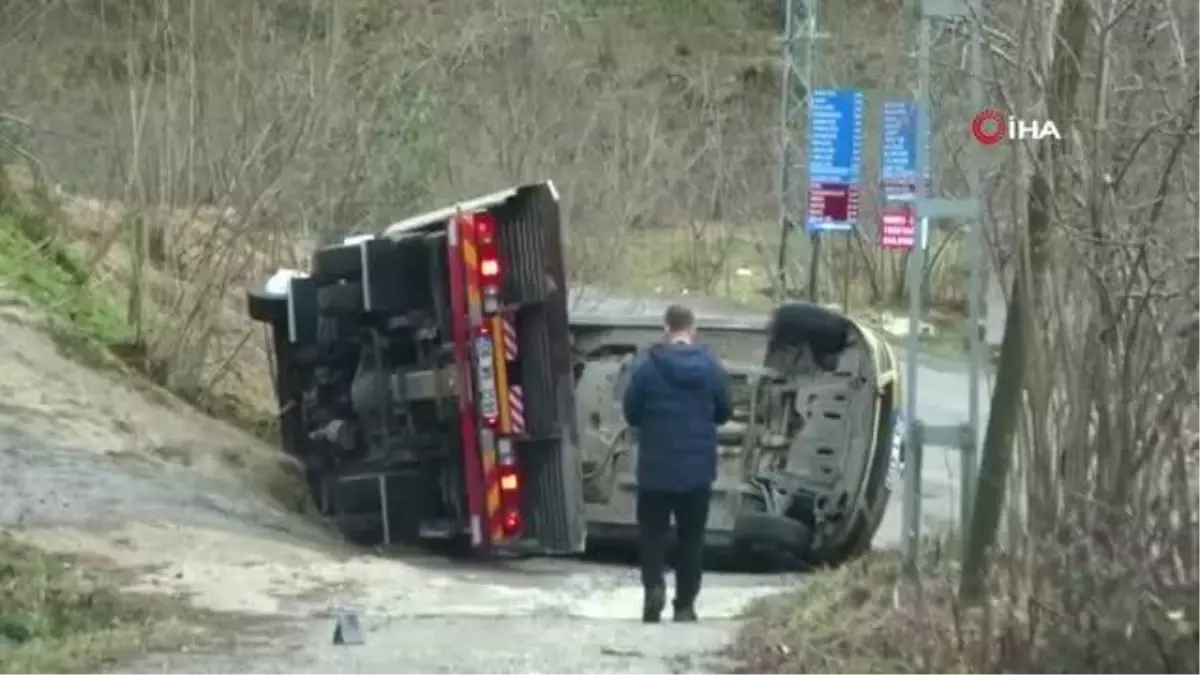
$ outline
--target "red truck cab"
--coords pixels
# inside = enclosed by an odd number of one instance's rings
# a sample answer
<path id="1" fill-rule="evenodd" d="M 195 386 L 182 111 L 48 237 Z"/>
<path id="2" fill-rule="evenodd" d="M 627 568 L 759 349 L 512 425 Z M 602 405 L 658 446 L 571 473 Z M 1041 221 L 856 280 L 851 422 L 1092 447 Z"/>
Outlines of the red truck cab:
<path id="1" fill-rule="evenodd" d="M 315 503 L 352 539 L 376 544 L 435 538 L 462 540 L 475 549 L 514 549 L 546 553 L 577 553 L 584 549 L 586 534 L 580 457 L 568 336 L 567 293 L 558 196 L 550 182 L 505 190 L 402 220 L 373 235 L 358 235 L 315 251 L 310 271 L 282 271 L 248 296 L 251 316 L 272 326 L 282 448 L 304 464 Z"/>

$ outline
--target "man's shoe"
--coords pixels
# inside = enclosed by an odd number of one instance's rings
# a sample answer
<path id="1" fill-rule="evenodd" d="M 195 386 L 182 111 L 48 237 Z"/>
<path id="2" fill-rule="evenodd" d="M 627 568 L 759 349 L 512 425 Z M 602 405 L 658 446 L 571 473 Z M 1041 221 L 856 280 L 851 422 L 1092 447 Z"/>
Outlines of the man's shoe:
<path id="1" fill-rule="evenodd" d="M 681 607 L 676 607 L 674 611 L 674 621 L 682 623 L 699 621 L 694 606 L 688 605 Z"/>
<path id="2" fill-rule="evenodd" d="M 666 594 L 664 588 L 649 588 L 645 590 L 642 618 L 644 623 L 658 623 L 661 619 L 661 614 L 665 605 Z"/>

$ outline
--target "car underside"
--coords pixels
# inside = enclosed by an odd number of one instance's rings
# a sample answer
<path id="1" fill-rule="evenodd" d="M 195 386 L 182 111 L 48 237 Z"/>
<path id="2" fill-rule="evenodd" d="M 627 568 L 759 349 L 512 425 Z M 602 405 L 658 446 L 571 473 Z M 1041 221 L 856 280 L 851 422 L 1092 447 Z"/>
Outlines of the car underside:
<path id="1" fill-rule="evenodd" d="M 688 302 L 698 309 L 700 341 L 710 346 L 722 360 L 729 375 L 733 407 L 731 420 L 719 430 L 719 470 L 711 502 L 707 541 L 712 546 L 728 548 L 740 557 L 767 558 L 773 563 L 798 566 L 839 564 L 866 551 L 880 522 L 904 457 L 897 439 L 898 392 L 894 359 L 887 345 L 841 314 L 815 305 L 789 302 L 770 316 Z M 584 465 L 584 488 L 590 541 L 629 539 L 635 535 L 636 444 L 623 421 L 620 402 L 637 353 L 661 338 L 659 302 L 620 303 L 607 298 L 603 307 L 576 301 L 571 316 L 578 410 Z"/>

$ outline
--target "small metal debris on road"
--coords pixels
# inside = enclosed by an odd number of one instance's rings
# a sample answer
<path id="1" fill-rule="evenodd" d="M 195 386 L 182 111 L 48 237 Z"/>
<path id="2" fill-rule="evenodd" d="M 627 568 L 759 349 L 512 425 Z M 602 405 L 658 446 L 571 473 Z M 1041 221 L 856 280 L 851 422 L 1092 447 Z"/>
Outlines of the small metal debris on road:
<path id="1" fill-rule="evenodd" d="M 333 637 L 333 645 L 362 645 L 364 641 L 360 622 L 356 612 L 343 610 L 338 612 Z"/>
<path id="2" fill-rule="evenodd" d="M 623 649 L 605 646 L 600 650 L 603 655 L 630 658 L 645 657 L 645 653 L 639 650 L 627 649 Z"/>

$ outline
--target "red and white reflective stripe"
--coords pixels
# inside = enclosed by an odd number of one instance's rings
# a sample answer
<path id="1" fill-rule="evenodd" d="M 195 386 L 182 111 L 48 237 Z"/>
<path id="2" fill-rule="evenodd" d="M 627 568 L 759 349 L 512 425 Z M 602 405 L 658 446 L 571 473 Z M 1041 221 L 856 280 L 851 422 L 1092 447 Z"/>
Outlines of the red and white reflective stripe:
<path id="1" fill-rule="evenodd" d="M 525 432 L 525 423 L 523 399 L 523 388 L 519 385 L 511 385 L 509 389 L 510 427 L 513 434 L 520 434 Z"/>
<path id="2" fill-rule="evenodd" d="M 516 360 L 519 357 L 516 327 L 514 322 L 511 317 L 506 315 L 503 321 L 504 340 L 505 350 L 505 358 L 510 361 Z"/>

